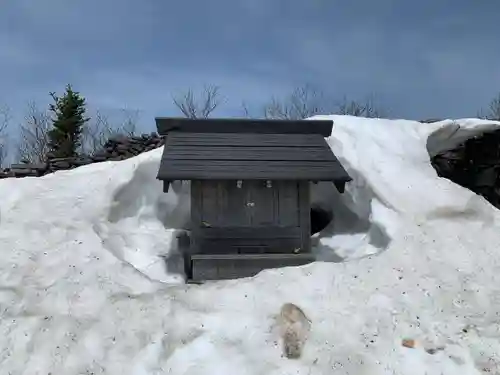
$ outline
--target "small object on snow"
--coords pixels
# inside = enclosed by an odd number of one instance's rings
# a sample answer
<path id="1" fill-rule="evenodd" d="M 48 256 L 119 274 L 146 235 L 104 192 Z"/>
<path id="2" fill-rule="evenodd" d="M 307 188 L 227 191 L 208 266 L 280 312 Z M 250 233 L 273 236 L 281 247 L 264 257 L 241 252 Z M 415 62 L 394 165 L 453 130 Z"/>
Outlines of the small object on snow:
<path id="1" fill-rule="evenodd" d="M 278 321 L 280 330 L 280 334 L 283 341 L 283 352 L 286 358 L 291 359 L 295 359 L 300 358 L 310 330 L 311 322 L 302 310 L 296 305 L 292 303 L 285 303 L 281 308 L 280 315 Z"/>
<path id="2" fill-rule="evenodd" d="M 429 354 L 433 355 L 437 353 L 439 351 L 445 350 L 444 349 L 444 347 L 438 347 L 434 348 L 428 348 L 424 350 Z"/>
<path id="3" fill-rule="evenodd" d="M 414 339 L 403 339 L 402 342 L 402 346 L 409 348 L 415 348 L 415 344 L 416 344 Z"/>

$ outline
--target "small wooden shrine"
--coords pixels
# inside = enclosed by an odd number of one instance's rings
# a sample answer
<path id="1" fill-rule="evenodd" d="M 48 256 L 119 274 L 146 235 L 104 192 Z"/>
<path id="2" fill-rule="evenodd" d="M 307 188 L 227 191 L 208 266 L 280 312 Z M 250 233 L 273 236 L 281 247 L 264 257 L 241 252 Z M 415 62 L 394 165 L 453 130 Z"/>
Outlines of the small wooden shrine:
<path id="1" fill-rule="evenodd" d="M 191 180 L 191 220 L 188 246 L 183 249 L 186 273 L 189 281 L 200 282 L 205 280 L 228 279 L 251 276 L 266 268 L 300 265 L 315 261 L 311 251 L 310 214 L 310 182 L 331 181 L 341 193 L 345 185 L 351 179 L 331 150 L 325 139 L 331 134 L 333 122 L 325 120 L 303 120 L 297 121 L 277 120 L 156 118 L 158 133 L 167 138 L 157 178 L 164 182 L 164 192 L 168 191 L 170 183 L 177 180 Z"/>

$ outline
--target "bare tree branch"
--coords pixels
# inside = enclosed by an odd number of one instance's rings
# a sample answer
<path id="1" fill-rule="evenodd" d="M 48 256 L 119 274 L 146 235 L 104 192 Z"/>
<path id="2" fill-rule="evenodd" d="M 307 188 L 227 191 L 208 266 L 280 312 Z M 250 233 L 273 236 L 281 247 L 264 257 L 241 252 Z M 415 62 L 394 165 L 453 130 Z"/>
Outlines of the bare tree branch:
<path id="1" fill-rule="evenodd" d="M 366 109 L 366 106 L 360 103 L 353 100 L 347 100 L 347 98 L 344 98 L 342 103 L 339 106 L 339 110 L 338 108 L 337 114 L 344 115 L 358 116 L 358 117 L 363 115 Z"/>
<path id="2" fill-rule="evenodd" d="M 92 155 L 98 150 L 102 149 L 105 143 L 109 138 L 112 133 L 112 131 L 107 118 L 101 111 L 96 111 L 95 115 L 84 127 L 82 134 L 82 154 Z"/>
<path id="3" fill-rule="evenodd" d="M 304 85 L 306 86 L 296 88 L 289 96 L 282 100 L 273 97 L 270 103 L 264 107 L 264 117 L 271 119 L 287 119 L 291 120 L 298 119 L 304 119 L 324 112 L 326 108 L 323 93 L 317 90 L 310 85 Z"/>
<path id="4" fill-rule="evenodd" d="M 500 93 L 493 99 L 492 99 L 487 110 L 486 111 L 482 110 L 480 112 L 477 117 L 490 120 L 500 121 Z"/>
<path id="5" fill-rule="evenodd" d="M 19 160 L 32 163 L 43 162 L 46 160 L 46 155 L 49 150 L 48 143 L 48 132 L 50 125 L 50 117 L 48 113 L 38 109 L 35 102 L 30 102 L 28 105 L 28 110 L 25 117 L 25 121 L 20 127 L 20 138 L 17 151 Z"/>
<path id="6" fill-rule="evenodd" d="M 8 107 L 7 106 L 4 106 L 0 107 L 0 134 L 4 134 L 3 133 L 7 128 L 11 119 L 10 111 Z"/>
<path id="7" fill-rule="evenodd" d="M 135 135 L 137 130 L 137 124 L 139 116 L 139 111 L 122 109 L 121 112 L 121 119 L 117 121 L 118 125 L 111 125 L 108 117 L 101 111 L 97 110 L 93 119 L 86 124 L 82 136 L 82 152 L 87 155 L 92 155 L 96 152 L 101 150 L 109 139 L 115 136 L 122 135 L 129 137 Z"/>
<path id="8" fill-rule="evenodd" d="M 336 105 L 326 99 L 323 93 L 310 85 L 296 88 L 289 96 L 281 100 L 274 97 L 271 99 L 270 103 L 264 106 L 264 117 L 272 119 L 286 119 L 290 120 L 303 119 L 320 114 L 329 114 L 333 113 L 363 117 L 376 118 L 385 116 L 385 112 L 375 105 L 373 97 L 369 97 L 363 102 L 345 99 Z M 243 106 L 244 112 L 248 115 L 247 106 Z"/>
<path id="9" fill-rule="evenodd" d="M 0 109 L 0 167 L 3 165 L 8 155 L 8 136 L 7 132 L 9 124 L 12 118 L 11 117 L 9 108 L 6 106 L 2 106 Z"/>
<path id="10" fill-rule="evenodd" d="M 345 96 L 343 100 L 338 107 L 337 114 L 344 115 L 348 115 L 360 117 L 373 118 L 381 118 L 386 116 L 385 111 L 375 105 L 373 97 L 368 97 L 365 101 L 361 102 L 362 101 L 348 100 Z"/>
<path id="11" fill-rule="evenodd" d="M 209 86 L 204 86 L 200 99 L 196 97 L 191 89 L 184 93 L 173 97 L 173 101 L 175 105 L 185 117 L 193 119 L 202 118 L 208 118 L 219 106 L 223 100 L 220 95 L 219 87 L 210 85 Z"/>
<path id="12" fill-rule="evenodd" d="M 128 136 L 134 136 L 137 132 L 137 125 L 139 118 L 139 110 L 131 110 L 123 109 L 121 111 L 123 119 L 117 130 L 121 134 Z"/>
<path id="13" fill-rule="evenodd" d="M 243 117 L 247 118 L 251 118 L 250 110 L 249 110 L 248 106 L 244 100 L 242 103 L 242 107 Z"/>

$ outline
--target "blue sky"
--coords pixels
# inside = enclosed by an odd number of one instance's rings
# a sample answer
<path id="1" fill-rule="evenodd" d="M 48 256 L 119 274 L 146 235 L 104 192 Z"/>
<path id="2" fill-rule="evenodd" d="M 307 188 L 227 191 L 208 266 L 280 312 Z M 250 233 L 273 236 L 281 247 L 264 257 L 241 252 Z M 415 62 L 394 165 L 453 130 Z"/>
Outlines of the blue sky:
<path id="1" fill-rule="evenodd" d="M 246 101 L 253 108 L 258 108 L 272 96 L 284 96 L 296 86 L 310 84 L 324 91 L 335 101 L 344 97 L 361 98 L 371 95 L 394 117 L 418 119 L 433 117 L 456 117 L 475 116 L 478 110 L 500 91 L 500 42 L 498 38 L 499 1 L 433 0 L 408 1 L 400 0 L 212 0 L 123 0 L 119 1 L 99 0 L 3 0 L 0 9 L 0 105 L 8 105 L 19 118 L 29 100 L 35 100 L 42 107 L 49 103 L 48 91 L 61 92 L 68 82 L 85 96 L 92 107 L 107 110 L 126 108 L 141 111 L 143 125 L 152 131 L 154 115 L 178 115 L 172 103 L 171 95 L 191 87 L 196 89 L 205 84 L 219 85 L 228 102 L 216 115 L 237 116 L 241 114 L 241 101 Z"/>

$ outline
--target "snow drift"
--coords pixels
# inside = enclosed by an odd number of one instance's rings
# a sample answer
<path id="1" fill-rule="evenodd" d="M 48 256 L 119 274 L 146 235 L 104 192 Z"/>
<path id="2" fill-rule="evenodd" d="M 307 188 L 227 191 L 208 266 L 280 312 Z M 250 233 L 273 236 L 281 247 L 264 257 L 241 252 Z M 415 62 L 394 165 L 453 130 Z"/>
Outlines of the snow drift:
<path id="1" fill-rule="evenodd" d="M 471 119 L 425 124 L 402 120 L 363 119 L 344 116 L 317 116 L 335 120 L 330 145 L 353 179 L 343 194 L 338 194 L 329 183 L 314 186 L 313 201 L 334 211 L 334 222 L 319 234 L 315 251 L 320 261 L 306 266 L 264 271 L 252 278 L 190 286 L 184 286 L 177 259 L 174 236 L 185 226 L 189 209 L 188 185 L 179 184 L 165 194 L 155 178 L 162 150 L 158 149 L 122 162 L 106 162 L 37 178 L 0 180 L 0 344 L 0 368 L 2 374 L 297 374 L 475 374 L 500 372 L 500 254 L 500 213 L 479 196 L 437 176 L 429 161 L 429 155 L 500 124 Z M 284 303 L 293 303 L 305 311 L 312 325 L 300 360 L 283 359 L 275 319 Z"/>

